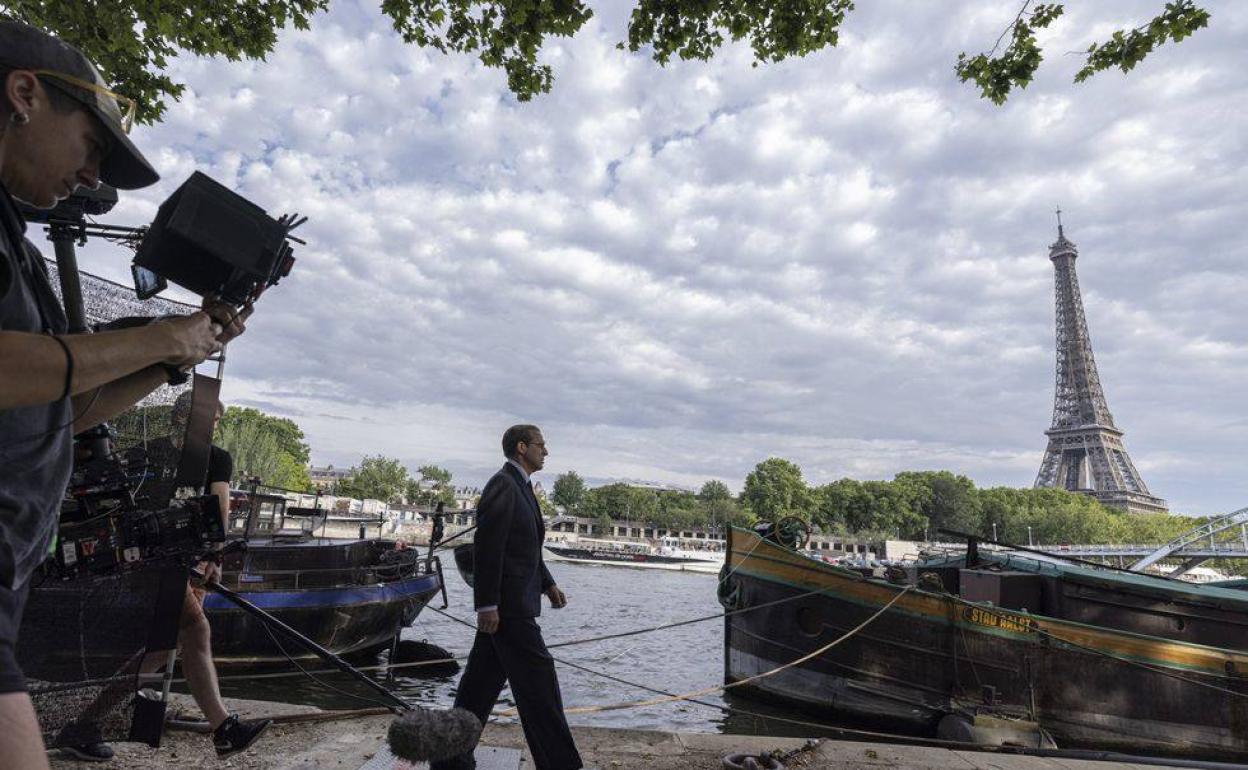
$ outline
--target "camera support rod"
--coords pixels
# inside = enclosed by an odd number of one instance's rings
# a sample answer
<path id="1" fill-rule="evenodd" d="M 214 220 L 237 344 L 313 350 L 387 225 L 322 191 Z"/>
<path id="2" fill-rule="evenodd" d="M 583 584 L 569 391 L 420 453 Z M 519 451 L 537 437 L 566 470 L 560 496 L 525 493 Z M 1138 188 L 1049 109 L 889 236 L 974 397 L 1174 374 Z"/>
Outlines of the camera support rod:
<path id="1" fill-rule="evenodd" d="M 53 244 L 61 287 L 63 303 L 70 333 L 84 333 L 88 330 L 75 244 L 84 245 L 88 236 L 121 239 L 137 244 L 147 229 L 89 223 L 84 220 L 73 220 L 49 217 L 46 221 L 48 237 Z"/>
<path id="2" fill-rule="evenodd" d="M 48 232 L 49 240 L 53 243 L 62 293 L 62 298 L 70 333 L 83 333 L 87 331 L 84 300 L 82 294 L 75 244 L 78 237 L 71 225 L 58 222 L 49 223 Z"/>
<path id="3" fill-rule="evenodd" d="M 269 627 L 278 631 L 310 652 L 369 687 L 391 704 L 389 708 L 397 714 L 409 711 L 414 707 L 335 654 L 326 649 L 267 612 L 248 601 L 238 594 L 214 581 L 204 583 L 204 588 L 222 596 L 246 612 L 258 618 Z M 202 578 L 202 573 L 193 569 L 190 574 Z"/>

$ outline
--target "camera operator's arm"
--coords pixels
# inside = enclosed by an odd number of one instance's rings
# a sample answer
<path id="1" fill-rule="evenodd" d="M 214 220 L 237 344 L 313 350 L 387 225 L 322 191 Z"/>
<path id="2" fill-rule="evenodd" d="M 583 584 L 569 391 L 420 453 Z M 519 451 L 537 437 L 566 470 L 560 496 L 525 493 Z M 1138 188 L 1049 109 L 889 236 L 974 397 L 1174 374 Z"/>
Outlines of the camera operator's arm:
<path id="1" fill-rule="evenodd" d="M 75 419 L 72 430 L 76 434 L 109 420 L 129 408 L 155 390 L 168 382 L 168 373 L 162 366 L 151 366 L 105 385 L 96 390 L 72 397 Z"/>
<path id="2" fill-rule="evenodd" d="M 111 419 L 127 409 L 168 381 L 168 373 L 163 366 L 151 366 L 103 386 L 98 392 L 94 391 L 75 396 L 73 400 L 75 419 L 73 430 L 77 433 Z M 207 297 L 201 306 L 221 330 L 215 339 L 222 346 L 244 332 L 246 320 L 254 310 L 250 303 L 239 310 Z M 174 322 L 182 319 L 167 319 L 158 323 Z M 184 369 L 188 362 L 181 362 Z"/>
<path id="3" fill-rule="evenodd" d="M 209 487 L 209 493 L 217 495 L 220 503 L 220 513 L 224 531 L 228 532 L 229 524 L 230 486 L 228 482 L 212 482 Z"/>
<path id="4" fill-rule="evenodd" d="M 0 411 L 56 401 L 65 391 L 68 377 L 70 395 L 83 394 L 162 362 L 183 366 L 194 365 L 221 348 L 222 327 L 204 311 L 186 317 L 164 320 L 144 327 L 93 334 L 63 335 L 55 339 L 43 334 L 0 331 Z"/>
<path id="5" fill-rule="evenodd" d="M 228 451 L 213 444 L 210 448 L 208 470 L 206 480 L 206 493 L 217 496 L 223 533 L 228 533 L 229 527 L 230 481 L 233 471 L 232 457 Z M 200 562 L 198 569 L 203 573 L 205 582 L 219 581 L 222 571 L 221 558 L 218 554 L 215 558 Z"/>

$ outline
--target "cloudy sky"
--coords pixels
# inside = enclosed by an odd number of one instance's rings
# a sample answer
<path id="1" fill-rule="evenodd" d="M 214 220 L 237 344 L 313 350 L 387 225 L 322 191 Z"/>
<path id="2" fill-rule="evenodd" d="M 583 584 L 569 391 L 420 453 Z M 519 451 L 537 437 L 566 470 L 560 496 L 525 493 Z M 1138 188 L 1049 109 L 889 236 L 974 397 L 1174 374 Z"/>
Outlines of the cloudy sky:
<path id="1" fill-rule="evenodd" d="M 499 462 L 498 435 L 514 421 L 542 424 L 551 447 L 548 476 L 571 468 L 594 479 L 635 478 L 693 486 L 717 477 L 736 489 L 756 462 L 774 454 L 798 461 L 810 481 L 885 478 L 906 469 L 951 469 L 986 485 L 1030 486 L 1039 465 L 1053 399 L 1053 275 L 1047 256 L 1059 204 L 1074 243 L 1093 344 L 1111 409 L 1146 483 L 1176 511 L 1207 514 L 1248 506 L 1248 416 L 1245 412 L 1248 183 L 1247 6 L 1209 1 L 1213 24 L 1180 46 L 1161 49 L 1128 77 L 1112 71 L 1072 86 L 1079 50 L 1118 27 L 1142 23 L 1162 2 L 1076 3 L 1042 38 L 1048 58 L 1035 83 L 998 109 L 952 74 L 958 52 L 988 49 L 1018 9 L 1011 2 L 865 2 L 849 16 L 839 47 L 796 61 L 754 68 L 746 46 L 728 46 L 713 62 L 658 65 L 614 48 L 625 32 L 627 3 L 594 3 L 598 14 L 575 39 L 552 41 L 542 53 L 556 75 L 553 93 L 522 104 L 508 94 L 502 73 L 401 43 L 371 1 L 336 0 L 309 32 L 287 31 L 267 62 L 179 59 L 172 74 L 189 88 L 164 121 L 135 135 L 165 176 L 160 186 L 125 198 L 109 221 L 139 225 L 197 167 L 272 211 L 308 214 L 296 272 L 262 301 L 247 336 L 232 347 L 224 398 L 295 419 L 307 433 L 316 464 L 351 465 L 368 452 L 445 465 L 463 482 L 480 483 Z M 92 246 L 83 267 L 116 279 L 128 274 L 124 253 Z"/>

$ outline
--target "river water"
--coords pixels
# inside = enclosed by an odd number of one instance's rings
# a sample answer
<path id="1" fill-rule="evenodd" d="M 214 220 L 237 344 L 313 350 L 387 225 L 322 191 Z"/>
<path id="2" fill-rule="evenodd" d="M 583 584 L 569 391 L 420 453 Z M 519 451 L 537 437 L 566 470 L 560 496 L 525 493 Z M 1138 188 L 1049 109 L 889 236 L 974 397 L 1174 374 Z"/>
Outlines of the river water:
<path id="1" fill-rule="evenodd" d="M 717 576 L 712 574 L 553 562 L 548 565 L 570 601 L 565 609 L 552 610 L 544 599 L 540 622 L 547 645 L 654 626 L 723 612 L 716 598 Z M 723 684 L 723 619 L 718 619 L 642 635 L 552 650 L 556 659 L 664 691 L 685 693 Z M 762 715 L 802 717 L 732 695 L 710 694 L 698 699 L 738 710 L 730 715 L 718 708 L 684 702 L 569 716 L 571 724 L 646 729 L 781 735 L 811 735 L 813 730 Z M 316 673 L 319 682 L 302 675 L 258 679 L 222 671 L 222 692 L 226 696 L 311 704 L 325 708 L 357 708 L 372 705 L 352 696 L 367 696 L 369 692 L 345 675 Z M 565 707 L 590 706 L 659 697 L 652 693 L 564 665 L 557 666 Z M 474 631 L 426 607 L 402 638 L 429 641 L 460 657 L 468 655 Z M 387 686 L 415 703 L 437 707 L 450 707 L 459 676 L 420 678 L 399 673 L 391 677 L 376 673 Z M 448 613 L 473 621 L 472 591 L 454 571 L 447 558 Z M 507 688 L 500 699 L 502 708 L 514 705 Z M 441 608 L 440 595 L 430 604 Z M 374 662 L 385 663 L 385 652 Z"/>

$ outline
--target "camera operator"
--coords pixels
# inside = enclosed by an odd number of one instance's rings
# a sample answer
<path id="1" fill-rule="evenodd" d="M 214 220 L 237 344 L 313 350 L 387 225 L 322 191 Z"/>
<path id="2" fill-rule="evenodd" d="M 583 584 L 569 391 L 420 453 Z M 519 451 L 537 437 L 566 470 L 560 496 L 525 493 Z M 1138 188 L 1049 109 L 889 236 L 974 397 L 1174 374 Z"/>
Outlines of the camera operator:
<path id="1" fill-rule="evenodd" d="M 31 573 L 47 555 L 71 469 L 73 434 L 118 414 L 184 370 L 204 360 L 241 332 L 249 309 L 239 314 L 229 306 L 206 301 L 203 311 L 133 329 L 96 334 L 67 334 L 67 320 L 53 293 L 42 258 L 26 236 L 14 199 L 49 209 L 79 186 L 94 188 L 103 180 L 120 189 L 136 189 L 156 183 L 159 176 L 127 136 L 136 105 L 109 90 L 92 64 L 76 48 L 25 24 L 0 20 L 0 756 L 9 767 L 36 768 L 48 766 L 38 724 L 14 650 Z"/>
<path id="2" fill-rule="evenodd" d="M 208 721 L 217 753 L 222 758 L 247 749 L 270 724 L 271 720 L 240 720 L 237 715 L 229 713 L 221 696 L 211 649 L 211 627 L 203 609 L 204 591 L 189 580 L 179 620 L 177 639 L 183 673 L 194 700 Z M 210 447 L 208 467 L 202 491 L 218 497 L 222 531 L 228 531 L 230 491 L 233 463 L 229 452 L 213 443 Z M 148 447 L 149 456 L 176 458 L 180 453 L 192 409 L 194 393 L 187 391 L 179 396 L 173 405 L 171 437 L 154 440 Z M 112 758 L 114 752 L 107 744 L 97 741 L 61 748 L 65 753 L 84 761 L 105 761 Z M 147 655 L 141 667 L 142 673 L 155 673 L 168 661 L 168 651 L 154 651 Z M 198 568 L 206 581 L 216 581 L 222 572 L 218 558 L 200 561 Z M 217 400 L 212 430 L 223 416 L 224 406 Z"/>

